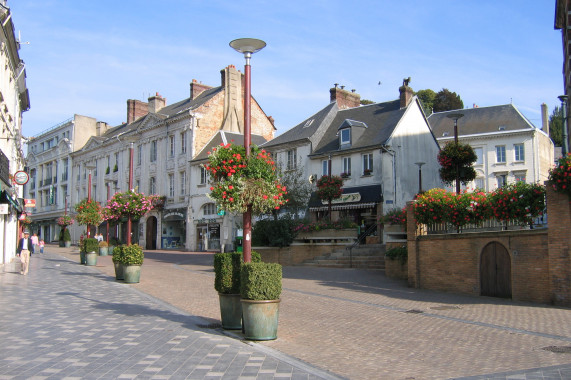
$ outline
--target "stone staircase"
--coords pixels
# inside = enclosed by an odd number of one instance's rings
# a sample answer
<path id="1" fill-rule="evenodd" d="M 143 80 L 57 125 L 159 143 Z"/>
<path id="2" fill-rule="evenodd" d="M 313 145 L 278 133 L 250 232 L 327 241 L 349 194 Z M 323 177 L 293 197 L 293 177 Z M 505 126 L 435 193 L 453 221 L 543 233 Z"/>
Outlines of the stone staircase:
<path id="1" fill-rule="evenodd" d="M 312 259 L 306 260 L 299 265 L 305 266 L 309 266 L 335 268 L 353 268 L 377 270 L 385 270 L 385 265 L 384 256 L 386 249 L 385 244 L 368 244 L 355 246 L 350 254 L 348 249 L 337 250 L 325 255 L 315 257 Z"/>

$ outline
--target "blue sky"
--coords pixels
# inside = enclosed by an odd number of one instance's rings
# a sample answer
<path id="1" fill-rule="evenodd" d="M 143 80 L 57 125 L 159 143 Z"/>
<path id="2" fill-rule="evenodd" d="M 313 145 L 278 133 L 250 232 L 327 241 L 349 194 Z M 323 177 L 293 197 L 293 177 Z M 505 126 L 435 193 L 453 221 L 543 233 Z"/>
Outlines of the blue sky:
<path id="1" fill-rule="evenodd" d="M 245 37 L 258 38 L 267 42 L 267 47 L 252 57 L 252 93 L 265 112 L 275 118 L 279 135 L 329 104 L 329 89 L 338 83 L 358 92 L 362 98 L 380 102 L 396 99 L 403 79 L 410 76 L 413 90 L 446 88 L 459 94 L 466 108 L 514 103 L 536 126 L 541 127 L 540 104 L 545 102 L 551 110 L 560 103 L 557 96 L 563 93 L 561 32 L 553 29 L 555 0 L 463 0 L 352 1 L 330 0 L 303 1 L 143 0 L 88 1 L 68 0 L 8 0 L 16 30 L 21 32 L 22 47 L 19 54 L 26 64 L 31 109 L 23 115 L 23 135 L 34 136 L 77 113 L 116 125 L 126 120 L 126 99 L 145 100 L 157 91 L 171 104 L 189 96 L 189 83 L 194 79 L 211 86 L 220 86 L 220 70 L 231 63 L 243 71 L 244 57 L 229 47 L 230 40 Z"/>

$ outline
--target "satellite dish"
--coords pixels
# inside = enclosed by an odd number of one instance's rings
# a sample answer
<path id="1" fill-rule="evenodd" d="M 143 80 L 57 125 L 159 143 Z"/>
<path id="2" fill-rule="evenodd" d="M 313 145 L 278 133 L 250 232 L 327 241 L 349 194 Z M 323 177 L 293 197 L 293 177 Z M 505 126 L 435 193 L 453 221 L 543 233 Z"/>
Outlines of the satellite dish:
<path id="1" fill-rule="evenodd" d="M 316 180 L 316 176 L 317 175 L 314 174 L 310 175 L 308 179 L 310 184 L 313 184 Z"/>

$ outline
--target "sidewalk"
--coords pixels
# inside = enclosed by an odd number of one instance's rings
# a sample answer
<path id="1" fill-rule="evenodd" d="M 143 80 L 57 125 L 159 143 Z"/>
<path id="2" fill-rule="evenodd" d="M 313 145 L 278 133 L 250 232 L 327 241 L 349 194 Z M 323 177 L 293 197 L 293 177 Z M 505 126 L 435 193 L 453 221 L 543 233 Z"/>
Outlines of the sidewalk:
<path id="1" fill-rule="evenodd" d="M 28 277 L 13 273 L 0 273 L 0 315 L 3 321 L 13 321 L 0 327 L 0 379 L 23 374 L 52 377 L 127 378 L 136 375 L 140 378 L 270 378 L 433 379 L 461 378 L 474 379 L 571 379 L 571 310 L 483 297 L 474 297 L 412 289 L 401 282 L 389 280 L 379 271 L 298 267 L 285 267 L 278 340 L 258 343 L 240 342 L 241 334 L 225 332 L 219 328 L 219 310 L 217 296 L 213 288 L 212 254 L 171 251 L 146 251 L 140 284 L 129 285 L 115 282 L 111 257 L 100 257 L 96 268 L 79 265 L 77 248 L 60 248 L 49 245 L 43 257 L 33 257 Z"/>

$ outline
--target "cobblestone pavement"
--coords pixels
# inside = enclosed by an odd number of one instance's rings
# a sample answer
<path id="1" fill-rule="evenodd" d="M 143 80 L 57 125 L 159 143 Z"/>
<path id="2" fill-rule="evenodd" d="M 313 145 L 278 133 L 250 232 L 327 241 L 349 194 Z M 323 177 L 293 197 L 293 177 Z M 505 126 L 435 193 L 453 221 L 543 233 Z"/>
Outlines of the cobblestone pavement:
<path id="1" fill-rule="evenodd" d="M 100 257 L 96 268 L 102 275 L 93 274 L 96 270 L 75 264 L 78 260 L 77 250 L 49 246 L 49 250 L 71 260 L 69 272 L 90 274 L 78 275 L 58 286 L 60 290 L 51 298 L 53 311 L 60 304 L 78 297 L 66 295 L 77 291 L 74 285 L 79 278 L 89 277 L 91 281 L 129 292 L 122 299 L 134 308 L 151 304 L 160 309 L 173 306 L 189 314 L 184 320 L 201 320 L 186 328 L 219 339 L 226 339 L 222 334 L 230 335 L 238 346 L 249 350 L 268 349 L 270 353 L 280 352 L 287 358 L 296 358 L 316 371 L 323 370 L 314 376 L 337 376 L 357 379 L 571 379 L 571 310 L 567 309 L 484 297 L 475 297 L 407 288 L 405 283 L 388 279 L 379 271 L 301 267 L 284 267 L 282 302 L 280 308 L 280 323 L 277 340 L 247 345 L 240 343 L 241 334 L 223 332 L 219 329 L 199 329 L 194 326 L 218 325 L 219 311 L 217 296 L 213 288 L 212 254 L 169 251 L 147 251 L 140 282 L 131 286 L 112 281 L 113 269 L 110 257 Z M 92 306 L 102 302 L 115 304 L 121 301 L 109 299 L 109 291 L 89 295 Z M 89 325 L 99 329 L 105 322 L 89 313 Z M 6 313 L 4 294 L 0 294 L 0 314 Z M 14 275 L 10 282 L 14 284 L 28 279 Z M 86 300 L 82 297 L 74 309 L 77 313 Z M 154 321 L 171 318 L 172 310 L 166 317 L 154 315 Z M 132 314 L 114 314 L 114 318 L 132 318 Z M 84 337 L 94 344 L 103 337 Z M 27 341 L 36 345 L 40 340 L 27 337 Z M 4 363 L 0 368 L 0 375 L 4 373 Z M 6 291 L 3 281 L 0 290 Z M 147 349 L 155 348 L 150 344 L 146 344 Z M 94 284 L 93 292 L 100 287 Z M 154 298 L 144 298 L 145 293 Z M 144 313 L 152 307 L 145 306 Z"/>

